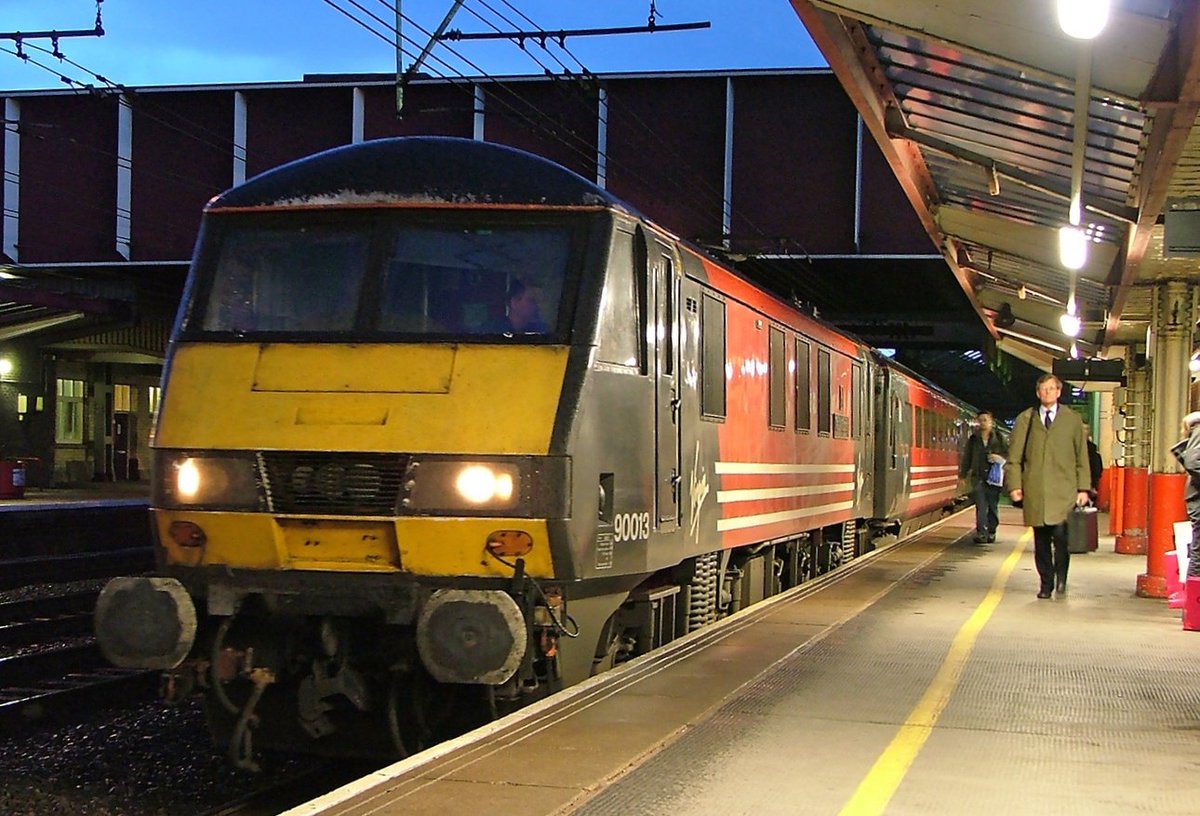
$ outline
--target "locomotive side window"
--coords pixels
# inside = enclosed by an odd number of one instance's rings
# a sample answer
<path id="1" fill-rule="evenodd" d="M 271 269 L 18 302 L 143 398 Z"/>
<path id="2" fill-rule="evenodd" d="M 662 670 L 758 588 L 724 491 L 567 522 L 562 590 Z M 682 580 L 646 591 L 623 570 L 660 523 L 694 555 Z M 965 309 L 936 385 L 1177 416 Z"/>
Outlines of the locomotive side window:
<path id="1" fill-rule="evenodd" d="M 852 363 L 851 405 L 851 416 L 852 436 L 857 439 L 862 437 L 863 430 L 862 425 L 862 412 L 861 407 L 863 403 L 861 391 L 863 387 L 863 375 L 862 366 L 857 363 Z"/>
<path id="2" fill-rule="evenodd" d="M 807 432 L 811 430 L 811 417 L 810 358 L 811 351 L 809 343 L 797 338 L 796 345 L 796 409 L 795 426 L 797 431 Z"/>
<path id="3" fill-rule="evenodd" d="M 676 340 L 675 333 L 675 303 L 676 299 L 674 265 L 671 256 L 664 254 L 659 257 L 663 272 L 660 282 L 662 289 L 660 296 L 662 307 L 662 318 L 665 325 L 658 326 L 659 335 L 660 357 L 664 373 L 669 376 L 674 373 L 675 344 Z"/>
<path id="4" fill-rule="evenodd" d="M 775 428 L 783 428 L 786 424 L 786 398 L 787 394 L 786 379 L 786 348 L 784 331 L 772 326 L 769 330 L 769 426 Z"/>
<path id="5" fill-rule="evenodd" d="M 830 434 L 832 429 L 831 358 L 830 352 L 818 349 L 817 417 L 817 430 L 819 434 Z"/>
<path id="6" fill-rule="evenodd" d="M 701 328 L 702 361 L 701 378 L 701 411 L 704 416 L 724 418 L 726 414 L 726 389 L 725 376 L 726 354 L 726 315 L 724 302 L 705 293 L 702 299 Z"/>
<path id="7" fill-rule="evenodd" d="M 639 295 L 641 290 L 634 275 L 634 242 L 632 233 L 617 230 L 614 235 L 600 311 L 598 360 L 617 365 L 642 368 L 641 317 L 643 310 Z"/>

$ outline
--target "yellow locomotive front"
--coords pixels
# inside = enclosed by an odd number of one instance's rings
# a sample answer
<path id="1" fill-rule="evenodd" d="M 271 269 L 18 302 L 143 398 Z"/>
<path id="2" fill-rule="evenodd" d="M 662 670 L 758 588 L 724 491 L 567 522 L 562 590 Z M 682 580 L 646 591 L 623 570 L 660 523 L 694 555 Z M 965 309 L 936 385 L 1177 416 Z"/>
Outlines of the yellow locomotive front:
<path id="1" fill-rule="evenodd" d="M 581 284 L 601 245 L 606 206 L 587 189 L 571 190 L 565 170 L 543 180 L 548 163 L 514 151 L 449 139 L 404 139 L 347 147 L 285 166 L 216 198 L 208 207 L 166 371 L 158 425 L 152 514 L 160 550 L 156 576 L 116 579 L 105 588 L 95 623 L 102 647 L 113 663 L 165 670 L 169 697 L 204 690 L 214 733 L 238 765 L 253 766 L 252 743 L 342 753 L 405 754 L 555 685 L 557 640 L 573 631 L 555 580 L 570 578 L 571 466 L 560 435 L 570 382 L 571 329 Z"/>

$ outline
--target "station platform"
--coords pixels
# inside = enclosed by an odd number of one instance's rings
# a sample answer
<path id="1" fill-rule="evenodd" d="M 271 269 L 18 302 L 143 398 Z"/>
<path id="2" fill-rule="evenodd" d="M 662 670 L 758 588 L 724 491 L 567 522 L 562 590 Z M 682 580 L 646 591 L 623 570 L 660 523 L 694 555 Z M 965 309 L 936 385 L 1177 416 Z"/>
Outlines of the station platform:
<path id="1" fill-rule="evenodd" d="M 288 812 L 286 816 L 446 816 L 450 814 L 787 814 L 1191 814 L 1200 803 L 1191 775 L 1200 764 L 1200 634 L 1181 630 L 1180 611 L 1135 595 L 1136 576 L 1146 570 L 1145 557 L 1116 554 L 1111 537 L 1102 537 L 1098 551 L 1072 556 L 1067 592 L 1039 601 L 1031 534 L 1013 508 L 1002 508 L 1002 524 L 995 544 L 971 543 L 973 510 L 740 613 L 508 717 L 400 762 Z"/>
<path id="2" fill-rule="evenodd" d="M 148 482 L 95 482 L 83 486 L 46 488 L 25 488 L 23 497 L 18 498 L 0 497 L 0 513 L 11 512 L 28 512 L 77 508 L 134 505 L 148 506 L 151 487 Z"/>

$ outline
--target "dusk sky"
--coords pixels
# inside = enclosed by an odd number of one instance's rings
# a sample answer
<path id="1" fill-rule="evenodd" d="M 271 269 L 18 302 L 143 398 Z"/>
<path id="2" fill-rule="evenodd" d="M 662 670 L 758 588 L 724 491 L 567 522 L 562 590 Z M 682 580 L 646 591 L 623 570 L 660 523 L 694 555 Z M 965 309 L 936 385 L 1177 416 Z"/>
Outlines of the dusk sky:
<path id="1" fill-rule="evenodd" d="M 68 87 L 57 74 L 100 85 L 90 72 L 129 86 L 296 81 L 307 73 L 395 72 L 394 38 L 395 0 L 187 0 L 105 0 L 100 4 L 105 36 L 60 39 L 59 48 L 69 62 L 52 57 L 50 40 L 28 40 L 24 48 L 32 61 L 22 62 L 10 37 L 0 40 L 0 91 Z M 654 0 L 660 25 L 710 21 L 706 30 L 566 39 L 568 54 L 553 44 L 545 50 L 531 43 L 523 51 L 509 41 L 461 41 L 437 46 L 426 70 L 432 75 L 525 74 L 585 68 L 595 72 L 760 68 L 817 67 L 826 65 L 787 0 Z M 466 0 L 449 26 L 466 32 L 541 28 L 545 30 L 646 25 L 650 0 Z M 7 36 L 15 32 L 90 30 L 95 25 L 95 0 L 0 0 L 0 31 Z M 417 26 L 433 31 L 453 4 L 451 0 L 402 0 L 403 34 L 416 42 L 405 47 L 415 54 L 429 38 Z M 336 9 L 345 9 L 376 29 L 374 34 Z"/>

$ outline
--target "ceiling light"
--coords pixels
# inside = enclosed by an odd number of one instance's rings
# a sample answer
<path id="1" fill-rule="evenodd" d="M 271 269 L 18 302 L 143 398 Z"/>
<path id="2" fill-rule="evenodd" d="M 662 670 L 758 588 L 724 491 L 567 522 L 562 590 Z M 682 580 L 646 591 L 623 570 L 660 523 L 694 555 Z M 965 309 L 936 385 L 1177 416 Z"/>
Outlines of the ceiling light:
<path id="1" fill-rule="evenodd" d="M 1200 357 L 1198 357 L 1194 354 L 1189 361 L 1189 370 L 1193 373 L 1200 373 Z"/>
<path id="2" fill-rule="evenodd" d="M 1109 14 L 1110 0 L 1057 0 L 1057 14 L 1059 24 L 1064 33 L 1074 38 L 1087 40 L 1094 39 L 1105 27 Z"/>
<path id="3" fill-rule="evenodd" d="M 4 377 L 9 375 L 13 372 L 14 368 L 13 362 L 7 358 L 0 358 L 0 377 Z"/>
<path id="4" fill-rule="evenodd" d="M 1087 259 L 1087 236 L 1082 228 L 1071 226 L 1063 226 L 1058 230 L 1060 263 L 1067 269 L 1077 270 L 1083 267 Z"/>
<path id="5" fill-rule="evenodd" d="M 1070 313 L 1064 313 L 1060 318 L 1060 325 L 1063 333 L 1070 337 L 1078 337 L 1081 330 L 1081 323 L 1080 319 L 1077 315 Z"/>

